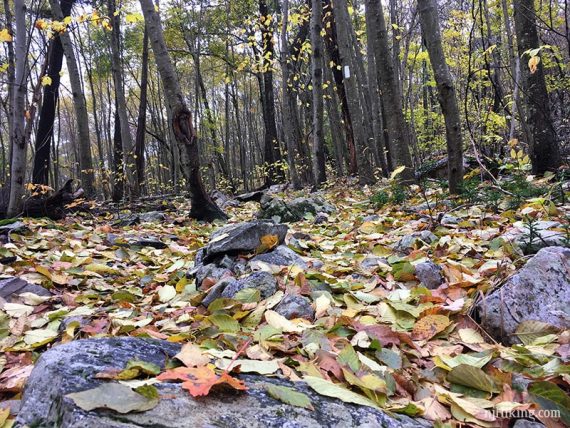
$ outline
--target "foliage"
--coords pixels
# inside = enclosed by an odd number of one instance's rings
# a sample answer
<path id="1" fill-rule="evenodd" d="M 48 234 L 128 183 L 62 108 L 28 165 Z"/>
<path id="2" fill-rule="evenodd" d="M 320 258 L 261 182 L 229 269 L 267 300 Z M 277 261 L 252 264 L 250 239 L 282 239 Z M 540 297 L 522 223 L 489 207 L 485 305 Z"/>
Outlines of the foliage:
<path id="1" fill-rule="evenodd" d="M 79 215 L 60 222 L 24 219 L 30 232 L 11 233 L 12 242 L 2 248 L 2 257 L 15 256 L 18 262 L 0 267 L 3 275 L 14 275 L 50 288 L 55 294 L 52 298 L 26 294 L 14 303 L 5 303 L 0 312 L 0 346 L 6 358 L 0 360 L 0 390 L 6 399 L 20 392 L 38 354 L 56 343 L 103 335 L 149 337 L 185 344 L 157 380 L 180 380 L 188 392 L 196 396 L 215 394 L 218 387 L 248 388 L 235 374 L 240 371 L 305 379 L 316 392 L 351 402 L 421 416 L 431 421 L 468 418 L 474 426 L 500 422 L 505 400 L 511 409 L 536 409 L 549 403 L 564 404 L 560 390 L 569 391 L 566 377 L 567 337 L 551 327 L 526 325 L 517 331 L 524 345 L 505 347 L 492 342 L 468 314 L 477 294 L 500 283 L 521 264 L 516 251 L 495 239 L 516 221 L 527 218 L 557 221 L 567 225 L 568 204 L 552 208 L 534 197 L 512 212 L 497 204 L 498 216 L 484 200 L 474 205 L 459 205 L 452 214 L 462 219 L 458 225 L 434 229 L 439 240 L 430 245 L 420 242 L 410 254 L 397 254 L 390 247 L 407 235 L 430 226 L 423 214 L 410 214 L 409 207 L 429 201 L 434 210 L 441 210 L 442 189 L 426 185 L 423 196 L 414 190 L 405 202 L 390 202 L 377 211 L 378 218 L 361 223 L 373 191 L 351 189 L 339 184 L 327 189 L 324 196 L 338 207 L 328 222 L 316 226 L 310 218 L 291 225 L 293 233 L 298 232 L 294 249 L 308 259 L 309 269 L 267 267 L 290 293 L 301 294 L 311 300 L 316 312 L 316 320 L 287 319 L 272 310 L 286 294 L 281 290 L 267 299 L 217 299 L 206 308 L 199 308 L 206 291 L 197 288 L 185 274 L 193 265 L 194 255 L 217 226 L 193 222 L 184 217 L 188 205 L 178 200 L 163 224 L 146 223 L 124 228 L 109 225 L 111 219 Z M 102 379 L 156 379 L 157 367 L 141 361 L 133 361 L 97 375 Z M 414 265 L 429 258 L 442 266 L 446 284 L 436 290 L 428 290 L 416 280 Z M 129 399 L 113 404 L 126 411 L 154 406 L 160 397 L 149 387 L 128 392 Z M 284 388 L 272 388 L 268 392 L 279 400 L 310 409 L 312 405 L 306 396 Z M 87 407 L 107 406 L 104 395 L 94 390 L 74 398 Z M 252 202 L 229 209 L 235 221 L 250 220 L 258 206 Z M 159 236 L 167 245 L 162 249 L 127 244 L 131 240 L 150 235 Z M 515 374 L 531 382 L 527 394 L 515 393 Z M 383 258 L 373 266 L 361 262 L 371 255 Z M 480 193 L 491 185 L 467 181 Z M 414 399 L 407 391 L 426 391 L 425 398 Z M 275 240 L 268 238 L 260 252 L 271 248 Z M 514 191 L 516 185 L 498 182 Z"/>

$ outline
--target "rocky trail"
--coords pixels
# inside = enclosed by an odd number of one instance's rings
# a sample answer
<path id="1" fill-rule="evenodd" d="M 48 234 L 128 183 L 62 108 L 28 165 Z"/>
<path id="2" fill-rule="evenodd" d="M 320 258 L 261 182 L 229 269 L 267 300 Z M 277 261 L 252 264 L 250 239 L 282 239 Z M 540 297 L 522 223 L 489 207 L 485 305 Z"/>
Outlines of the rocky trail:
<path id="1" fill-rule="evenodd" d="M 561 427 L 570 424 L 570 310 L 570 272 L 569 225 L 570 205 L 541 197 L 499 206 L 439 198 L 438 190 L 418 191 L 406 203 L 375 205 L 373 190 L 354 190 L 347 183 L 310 195 L 276 189 L 233 199 L 218 192 L 213 196 L 230 217 L 228 224 L 201 224 L 187 218 L 188 206 L 176 197 L 164 202 L 166 211 L 71 215 L 62 220 L 26 219 L 1 225 L 0 272 L 0 426 L 131 427 L 245 427 L 454 426 L 458 423 L 486 427 Z"/>

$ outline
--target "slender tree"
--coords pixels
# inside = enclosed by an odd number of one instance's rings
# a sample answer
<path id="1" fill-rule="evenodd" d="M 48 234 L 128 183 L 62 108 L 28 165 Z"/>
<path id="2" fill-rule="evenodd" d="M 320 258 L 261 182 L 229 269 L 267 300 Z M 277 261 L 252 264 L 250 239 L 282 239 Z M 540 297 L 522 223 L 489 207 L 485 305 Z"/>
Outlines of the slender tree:
<path id="1" fill-rule="evenodd" d="M 536 16 L 533 0 L 514 0 L 514 18 L 519 57 L 529 57 L 529 67 L 521 66 L 520 69 L 525 111 L 524 126 L 525 135 L 529 148 L 529 153 L 532 165 L 533 174 L 542 174 L 548 171 L 554 171 L 561 165 L 561 159 L 560 152 L 551 117 L 550 105 L 540 53 L 531 58 L 528 52 L 534 49 L 538 49 L 540 45 L 536 24 Z"/>
<path id="2" fill-rule="evenodd" d="M 61 33 L 60 37 L 65 55 L 71 88 L 77 127 L 78 154 L 81 180 L 82 187 L 87 197 L 93 197 L 95 194 L 95 179 L 90 142 L 89 119 L 86 100 L 82 85 L 80 72 L 74 48 L 68 30 Z M 64 15 L 57 0 L 51 0 L 51 6 L 55 16 L 59 20 L 64 20 Z"/>
<path id="3" fill-rule="evenodd" d="M 352 123 L 354 135 L 359 181 L 362 184 L 372 184 L 375 180 L 370 160 L 371 155 L 367 142 L 367 134 L 364 112 L 360 97 L 355 75 L 355 66 L 352 60 L 353 56 L 352 50 L 354 46 L 351 39 L 351 22 L 346 0 L 336 0 L 333 4 L 333 11 L 336 33 L 337 44 L 341 65 L 343 69 L 343 80 L 347 103 Z"/>
<path id="4" fill-rule="evenodd" d="M 311 23 L 311 36 L 312 54 L 311 59 L 312 91 L 312 114 L 313 136 L 312 152 L 314 183 L 317 187 L 326 182 L 325 157 L 324 126 L 323 73 L 323 45 L 321 32 L 322 28 L 323 15 L 322 0 L 312 0 Z"/>
<path id="5" fill-rule="evenodd" d="M 448 180 L 450 192 L 456 194 L 461 192 L 463 177 L 463 146 L 461 130 L 461 120 L 457 103 L 454 83 L 443 51 L 438 13 L 436 0 L 418 0 L 418 8 L 422 31 L 432 66 L 438 90 L 438 98 L 444 117 L 446 128 L 447 151 L 448 157 Z"/>
<path id="6" fill-rule="evenodd" d="M 145 144 L 146 126 L 147 104 L 148 82 L 148 75 L 149 49 L 148 32 L 145 26 L 143 37 L 143 45 L 141 66 L 140 93 L 139 107 L 137 123 L 137 128 L 135 140 L 135 146 L 136 180 L 137 194 L 141 194 L 145 186 Z"/>
<path id="7" fill-rule="evenodd" d="M 212 200 L 207 193 L 202 182 L 200 168 L 199 153 L 196 134 L 192 125 L 192 114 L 186 105 L 179 81 L 169 55 L 165 41 L 159 15 L 152 0 L 140 0 L 156 64 L 161 77 L 167 101 L 172 111 L 171 127 L 181 154 L 181 160 L 191 200 L 191 207 L 190 216 L 198 220 L 211 221 L 218 219 L 226 219 L 227 217 Z"/>
<path id="8" fill-rule="evenodd" d="M 9 200 L 7 212 L 7 217 L 13 217 L 17 215 L 21 212 L 25 190 L 27 143 L 25 139 L 25 123 L 27 80 L 27 48 L 28 44 L 26 22 L 26 12 L 27 8 L 24 0 L 14 0 L 14 7 L 15 33 L 15 46 L 14 50 L 15 58 L 15 83 L 16 87 L 13 94 L 12 139 L 12 146 L 11 167 Z"/>
<path id="9" fill-rule="evenodd" d="M 126 98 L 125 94 L 124 79 L 122 71 L 121 44 L 120 15 L 115 13 L 116 9 L 115 0 L 107 0 L 108 14 L 111 20 L 112 27 L 111 34 L 111 60 L 113 80 L 115 89 L 115 96 L 117 99 L 118 113 L 120 120 L 121 138 L 123 146 L 123 159 L 126 189 L 129 198 L 136 198 L 138 189 L 135 185 L 135 168 L 134 147 L 130 129 Z"/>
<path id="10" fill-rule="evenodd" d="M 35 149 L 32 179 L 33 184 L 39 184 L 48 185 L 48 180 L 51 157 L 51 144 L 53 136 L 56 108 L 59 96 L 60 74 L 62 68 L 64 53 L 60 35 L 56 34 L 50 41 L 48 47 L 48 66 L 46 75 L 50 78 L 51 83 L 43 87 L 43 101 L 41 106 L 36 134 Z M 60 5 L 63 16 L 69 16 L 71 11 L 74 0 L 61 0 Z"/>

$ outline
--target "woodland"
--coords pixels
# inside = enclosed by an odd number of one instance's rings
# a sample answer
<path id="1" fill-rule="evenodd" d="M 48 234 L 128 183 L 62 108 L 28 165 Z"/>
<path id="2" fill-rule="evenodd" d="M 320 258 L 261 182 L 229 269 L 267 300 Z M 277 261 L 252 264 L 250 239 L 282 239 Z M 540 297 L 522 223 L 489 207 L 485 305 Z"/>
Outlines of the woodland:
<path id="1" fill-rule="evenodd" d="M 0 427 L 25 426 L 26 381 L 42 354 L 79 339 L 121 337 L 150 338 L 183 345 L 175 363 L 160 368 L 139 363 L 98 372 L 97 379 L 139 382 L 128 391 L 155 404 L 166 399 L 153 384 L 181 379 L 185 395 L 215 395 L 218 387 L 247 390 L 239 371 L 305 382 L 318 394 L 397 415 L 410 416 L 436 426 L 511 427 L 520 420 L 552 427 L 570 426 L 570 315 L 569 311 L 570 243 L 570 7 L 568 0 L 100 0 L 3 0 L 0 9 L 0 395 Z M 518 282 L 521 308 L 529 303 L 521 294 L 527 271 L 547 284 L 530 298 L 542 303 L 556 295 L 555 307 L 523 315 L 511 332 L 502 324 L 498 334 L 482 317 L 488 296 Z M 267 392 L 285 404 L 313 411 L 309 397 L 289 387 Z M 259 273 L 269 273 L 277 285 L 267 296 Z M 249 232 L 255 228 L 255 245 L 234 248 Z M 281 311 L 290 297 L 307 311 Z M 105 401 L 105 393 L 94 389 L 82 400 Z M 83 411 L 112 405 L 91 406 L 72 398 Z M 541 417 L 538 409 L 558 411 L 555 417 Z M 221 241 L 228 248 L 208 256 Z M 228 294 L 230 280 L 240 291 Z M 501 316 L 509 305 L 500 299 Z"/>

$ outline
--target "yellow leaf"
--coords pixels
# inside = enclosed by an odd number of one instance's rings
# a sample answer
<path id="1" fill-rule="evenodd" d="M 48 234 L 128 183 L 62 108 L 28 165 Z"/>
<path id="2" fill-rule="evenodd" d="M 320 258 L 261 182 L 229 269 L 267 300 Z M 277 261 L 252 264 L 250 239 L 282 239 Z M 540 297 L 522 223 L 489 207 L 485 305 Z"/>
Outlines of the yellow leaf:
<path id="1" fill-rule="evenodd" d="M 13 38 L 12 37 L 9 33 L 7 29 L 4 29 L 0 30 L 0 42 L 12 42 Z"/>
<path id="2" fill-rule="evenodd" d="M 529 59 L 528 64 L 528 66 L 531 73 L 532 74 L 534 74 L 536 72 L 538 65 L 540 62 L 540 57 L 538 56 L 533 56 Z"/>
<path id="3" fill-rule="evenodd" d="M 52 78 L 50 76 L 44 75 L 43 77 L 42 75 L 41 82 L 42 86 L 48 86 L 52 84 Z"/>
<path id="4" fill-rule="evenodd" d="M 132 13 L 126 15 L 125 19 L 127 23 L 134 23 L 143 21 L 144 19 L 141 13 Z"/>
<path id="5" fill-rule="evenodd" d="M 392 172 L 390 176 L 390 180 L 392 180 L 397 176 L 404 171 L 406 167 L 403 165 L 401 165 Z"/>
<path id="6" fill-rule="evenodd" d="M 427 315 L 416 322 L 413 329 L 412 333 L 412 337 L 416 340 L 428 340 L 444 330 L 449 326 L 451 322 L 447 316 L 441 315 Z"/>
<path id="7" fill-rule="evenodd" d="M 279 239 L 277 235 L 273 235 L 267 234 L 269 235 L 265 235 L 260 238 L 260 244 L 256 251 L 258 254 L 269 250 L 277 246 L 278 244 Z"/>

